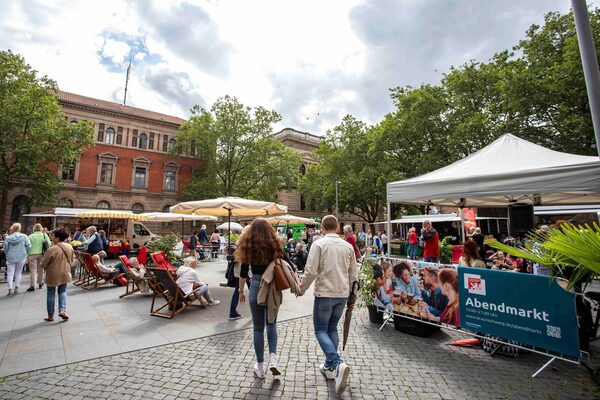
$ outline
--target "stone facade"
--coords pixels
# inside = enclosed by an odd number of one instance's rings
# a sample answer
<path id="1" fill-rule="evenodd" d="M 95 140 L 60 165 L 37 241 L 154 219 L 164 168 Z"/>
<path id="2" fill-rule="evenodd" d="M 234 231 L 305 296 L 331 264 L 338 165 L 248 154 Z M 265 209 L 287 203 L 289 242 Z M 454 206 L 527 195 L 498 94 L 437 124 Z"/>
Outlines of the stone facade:
<path id="1" fill-rule="evenodd" d="M 299 168 L 299 173 L 303 175 L 309 165 L 317 163 L 312 154 L 319 145 L 323 137 L 309 133 L 296 130 L 292 128 L 286 128 L 275 134 L 275 138 L 280 141 L 289 148 L 297 152 L 301 159 L 302 163 Z M 277 194 L 278 203 L 288 206 L 288 214 L 310 218 L 321 217 L 328 213 L 328 211 L 318 211 L 307 209 L 301 195 L 297 190 L 291 191 L 282 191 Z M 355 216 L 346 214 L 340 214 L 340 225 L 351 224 L 354 229 L 361 228 L 364 230 L 366 226 L 363 220 Z M 335 212 L 334 208 L 331 212 Z"/>

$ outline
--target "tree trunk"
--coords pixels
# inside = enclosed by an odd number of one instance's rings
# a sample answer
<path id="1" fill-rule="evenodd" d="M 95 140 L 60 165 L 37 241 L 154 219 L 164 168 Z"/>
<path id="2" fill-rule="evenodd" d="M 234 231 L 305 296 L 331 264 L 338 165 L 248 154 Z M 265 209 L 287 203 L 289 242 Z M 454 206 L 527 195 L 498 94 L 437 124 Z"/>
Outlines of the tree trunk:
<path id="1" fill-rule="evenodd" d="M 2 189 L 0 196 L 0 230 L 4 231 L 5 225 L 5 217 L 7 209 L 8 203 L 8 186 L 4 186 Z"/>

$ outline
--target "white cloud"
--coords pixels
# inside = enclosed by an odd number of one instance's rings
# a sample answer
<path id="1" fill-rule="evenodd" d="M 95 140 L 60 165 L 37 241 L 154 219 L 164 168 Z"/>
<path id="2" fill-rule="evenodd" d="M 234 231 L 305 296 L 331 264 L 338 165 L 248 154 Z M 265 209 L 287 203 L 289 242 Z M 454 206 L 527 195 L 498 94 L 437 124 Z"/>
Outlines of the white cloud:
<path id="1" fill-rule="evenodd" d="M 368 122 L 376 122 L 393 107 L 388 92 L 389 87 L 426 82 L 436 83 L 451 65 L 459 65 L 471 58 L 486 60 L 495 52 L 514 46 L 532 23 L 543 23 L 544 13 L 555 10 L 566 12 L 570 4 L 563 0 L 499 0 L 474 3 L 466 0 L 375 1 L 369 0 L 342 0 L 290 2 L 267 0 L 258 2 L 172 1 L 132 2 L 128 0 L 109 0 L 102 2 L 44 2 L 33 0 L 5 0 L 3 4 L 3 17 L 0 21 L 0 49 L 10 49 L 23 55 L 34 68 L 56 80 L 64 91 L 121 102 L 130 51 L 134 57 L 128 93 L 128 104 L 183 117 L 195 103 L 209 108 L 218 97 L 229 93 L 251 107 L 259 105 L 276 109 L 283 117 L 281 125 L 321 133 L 339 123 L 342 116 L 349 113 Z"/>
<path id="2" fill-rule="evenodd" d="M 127 43 L 108 38 L 105 41 L 101 51 L 103 56 L 111 59 L 116 64 L 120 64 L 126 60 L 130 54 L 131 48 Z"/>

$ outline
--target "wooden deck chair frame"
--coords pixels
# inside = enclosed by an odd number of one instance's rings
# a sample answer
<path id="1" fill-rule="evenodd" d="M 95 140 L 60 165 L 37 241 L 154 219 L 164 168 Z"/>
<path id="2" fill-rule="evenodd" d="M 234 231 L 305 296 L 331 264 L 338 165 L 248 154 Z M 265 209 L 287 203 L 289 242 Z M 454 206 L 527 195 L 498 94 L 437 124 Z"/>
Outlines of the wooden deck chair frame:
<path id="1" fill-rule="evenodd" d="M 137 283 L 132 279 L 128 279 L 128 283 L 126 287 L 125 293 L 118 297 L 122 298 L 141 291 Z M 132 267 L 127 256 L 123 255 L 119 255 L 119 259 L 129 274 Z M 146 277 L 145 280 L 149 283 L 149 287 L 154 291 L 154 286 L 150 283 L 151 277 Z"/>
<path id="2" fill-rule="evenodd" d="M 106 277 L 100 273 L 94 264 L 91 255 L 86 253 L 81 253 L 82 258 L 84 262 L 84 268 L 88 269 L 89 275 L 89 279 L 79 286 L 85 290 L 91 290 L 104 285 L 110 283 L 124 275 L 126 275 L 122 273 L 113 277 Z"/>
<path id="3" fill-rule="evenodd" d="M 83 253 L 79 252 L 80 251 L 75 251 L 74 254 L 77 259 L 79 260 L 78 275 L 76 270 L 76 273 L 78 277 L 77 281 L 73 281 L 73 284 L 78 286 L 82 285 L 87 282 L 89 282 L 90 276 L 89 270 L 86 268 L 84 259 L 83 258 Z"/>
<path id="4" fill-rule="evenodd" d="M 154 292 L 152 301 L 150 314 L 154 316 L 171 319 L 196 301 L 200 303 L 200 296 L 195 295 L 201 288 L 198 288 L 194 290 L 186 296 L 185 294 L 177 284 L 170 270 L 161 268 L 147 268 L 151 276 L 166 289 L 161 293 Z M 160 295 L 166 300 L 165 304 L 155 309 L 156 298 Z M 160 311 L 168 307 L 172 306 L 170 311 L 166 312 Z M 195 294 L 191 298 L 190 297 L 191 294 Z"/>

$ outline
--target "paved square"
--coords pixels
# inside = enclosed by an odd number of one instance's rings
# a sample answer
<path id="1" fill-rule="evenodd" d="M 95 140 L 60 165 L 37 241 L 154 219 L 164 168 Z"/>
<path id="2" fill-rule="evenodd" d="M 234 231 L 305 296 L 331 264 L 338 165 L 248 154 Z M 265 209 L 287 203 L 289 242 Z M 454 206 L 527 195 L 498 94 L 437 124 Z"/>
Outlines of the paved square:
<path id="1" fill-rule="evenodd" d="M 0 399 L 86 399 L 103 398 L 126 399 L 204 399 L 208 398 L 245 399 L 283 398 L 288 399 L 321 399 L 336 398 L 332 381 L 327 383 L 316 368 L 322 357 L 314 336 L 311 317 L 302 317 L 279 324 L 279 350 L 284 376 L 278 381 L 269 376 L 264 381 L 253 379 L 251 366 L 253 362 L 252 331 L 248 329 L 94 359 L 7 377 L 0 384 Z M 534 380 L 530 376 L 546 359 L 536 354 L 524 354 L 517 358 L 491 357 L 480 349 L 452 347 L 448 343 L 462 335 L 440 332 L 429 338 L 418 338 L 398 332 L 389 326 L 379 333 L 376 325 L 369 323 L 365 310 L 357 310 L 348 350 L 344 358 L 352 367 L 350 384 L 343 398 L 372 399 L 583 399 L 600 398 L 600 392 L 584 370 L 574 365 L 558 361 Z"/>

